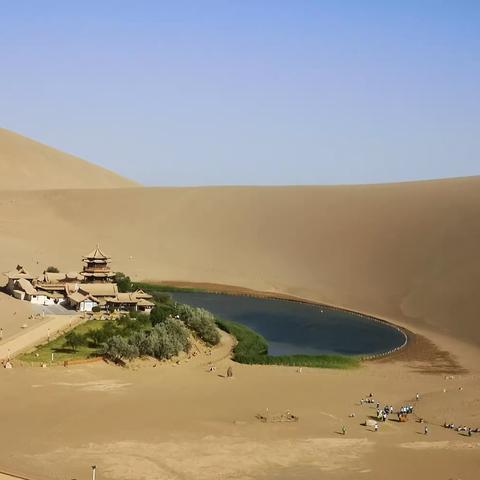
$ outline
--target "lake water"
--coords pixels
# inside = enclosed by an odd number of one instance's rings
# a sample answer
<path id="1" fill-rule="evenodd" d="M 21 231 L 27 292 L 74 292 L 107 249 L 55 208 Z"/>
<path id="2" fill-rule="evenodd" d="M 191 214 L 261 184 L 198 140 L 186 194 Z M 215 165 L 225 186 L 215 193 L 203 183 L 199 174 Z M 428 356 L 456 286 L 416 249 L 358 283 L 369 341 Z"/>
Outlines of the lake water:
<path id="1" fill-rule="evenodd" d="M 300 354 L 310 355 L 325 354 L 360 355 L 378 354 L 400 346 L 404 343 L 404 335 L 396 329 L 386 324 L 351 313 L 318 306 L 284 300 L 266 299 L 221 294 L 172 292 L 175 301 L 207 309 L 219 317 L 245 325 L 263 336 L 269 344 L 269 354 L 274 356 Z"/>

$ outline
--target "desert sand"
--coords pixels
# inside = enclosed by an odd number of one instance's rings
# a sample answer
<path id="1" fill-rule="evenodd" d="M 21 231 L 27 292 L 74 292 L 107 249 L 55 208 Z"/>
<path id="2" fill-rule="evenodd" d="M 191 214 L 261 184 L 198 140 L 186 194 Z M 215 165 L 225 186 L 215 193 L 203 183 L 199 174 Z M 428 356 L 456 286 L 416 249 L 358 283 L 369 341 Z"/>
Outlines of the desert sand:
<path id="1" fill-rule="evenodd" d="M 7 190 L 61 189 L 80 188 L 109 188 L 139 186 L 136 183 L 101 167 L 92 164 L 72 155 L 67 154 L 18 134 L 5 129 L 0 128 L 0 189 Z"/>
<path id="2" fill-rule="evenodd" d="M 233 341 L 226 335 L 212 358 L 202 356 L 180 366 L 143 364 L 135 370 L 103 365 L 65 368 L 17 368 L 0 371 L 2 437 L 0 441 L 0 469 L 40 479 L 61 478 L 88 478 L 91 463 L 105 479 L 260 478 L 270 479 L 351 478 L 476 478 L 480 467 L 480 433 L 469 437 L 440 427 L 445 420 L 480 427 L 480 325 L 478 321 L 480 272 L 480 177 L 386 185 L 319 187 L 104 188 L 88 189 L 88 178 L 82 177 L 78 184 L 58 191 L 59 169 L 52 169 L 36 190 L 25 190 L 22 171 L 13 170 L 9 181 L 0 184 L 0 271 L 11 270 L 19 262 L 37 274 L 46 264 L 70 271 L 80 267 L 81 256 L 98 242 L 113 256 L 113 267 L 137 279 L 222 284 L 302 298 L 372 314 L 404 327 L 432 342 L 432 356 L 412 354 L 364 364 L 360 370 L 342 371 L 304 369 L 300 375 L 294 368 L 235 365 L 227 356 Z M 430 434 L 422 435 L 424 424 L 388 422 L 375 433 L 360 424 L 375 410 L 358 403 L 371 391 L 380 402 L 399 406 L 422 394 L 415 411 L 429 423 Z M 254 417 L 268 408 L 270 412 L 292 411 L 301 418 L 296 424 L 263 424 Z M 2 322 L 14 322 L 12 311 L 20 317 L 28 315 L 28 306 L 1 299 Z M 26 142 L 18 157 L 27 172 L 32 171 L 39 144 Z M 221 375 L 232 364 L 236 377 L 231 381 L 207 371 L 210 360 L 216 364 Z M 448 372 L 432 357 L 440 350 L 451 360 Z M 70 156 L 59 159 L 69 171 Z M 342 424 L 347 426 L 347 436 L 339 435 Z"/>

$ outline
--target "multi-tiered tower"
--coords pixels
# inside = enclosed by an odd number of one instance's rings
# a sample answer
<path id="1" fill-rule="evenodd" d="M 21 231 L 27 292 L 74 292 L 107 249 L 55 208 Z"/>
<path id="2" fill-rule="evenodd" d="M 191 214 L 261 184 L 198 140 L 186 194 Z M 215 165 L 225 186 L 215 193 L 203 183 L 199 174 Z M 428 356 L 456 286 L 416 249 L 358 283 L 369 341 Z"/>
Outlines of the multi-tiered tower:
<path id="1" fill-rule="evenodd" d="M 115 274 L 110 267 L 111 257 L 103 253 L 97 245 L 94 250 L 83 257 L 84 266 L 82 273 L 86 283 L 108 283 L 113 282 Z"/>

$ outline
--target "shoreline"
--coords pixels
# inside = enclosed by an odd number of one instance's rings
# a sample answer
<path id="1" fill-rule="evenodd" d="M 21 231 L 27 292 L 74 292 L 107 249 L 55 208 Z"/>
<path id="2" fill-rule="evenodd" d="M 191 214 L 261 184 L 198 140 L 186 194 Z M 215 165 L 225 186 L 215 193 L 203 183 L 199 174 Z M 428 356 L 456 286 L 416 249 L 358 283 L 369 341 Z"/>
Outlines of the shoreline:
<path id="1" fill-rule="evenodd" d="M 372 361 L 380 359 L 384 359 L 407 349 L 411 346 L 412 340 L 419 335 L 402 326 L 396 324 L 391 321 L 353 310 L 333 305 L 326 304 L 287 294 L 259 291 L 244 287 L 204 282 L 166 281 L 144 280 L 138 283 L 183 289 L 190 289 L 195 290 L 191 293 L 203 293 L 218 294 L 275 300 L 282 300 L 335 310 L 345 312 L 373 321 L 385 324 L 401 333 L 405 339 L 401 345 L 385 352 L 367 355 L 359 355 L 360 361 Z"/>

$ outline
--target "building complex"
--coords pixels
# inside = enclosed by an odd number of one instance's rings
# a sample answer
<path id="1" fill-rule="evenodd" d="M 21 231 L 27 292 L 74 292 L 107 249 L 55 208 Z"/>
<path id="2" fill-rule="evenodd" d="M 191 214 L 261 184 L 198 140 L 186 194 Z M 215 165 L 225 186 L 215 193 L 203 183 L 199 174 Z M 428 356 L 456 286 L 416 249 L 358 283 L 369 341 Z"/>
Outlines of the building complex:
<path id="1" fill-rule="evenodd" d="M 110 267 L 111 257 L 102 252 L 98 246 L 82 258 L 84 265 L 81 272 L 75 272 L 61 273 L 46 271 L 39 277 L 32 275 L 22 266 L 18 265 L 14 271 L 4 273 L 8 280 L 6 287 L 7 292 L 18 299 L 41 305 L 60 305 L 80 311 L 102 310 L 107 311 L 138 311 L 149 313 L 155 305 L 152 301 L 152 296 L 140 289 L 133 292 L 119 292 L 118 286 L 115 282 L 115 274 Z"/>

